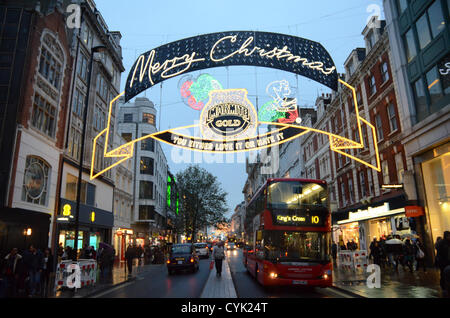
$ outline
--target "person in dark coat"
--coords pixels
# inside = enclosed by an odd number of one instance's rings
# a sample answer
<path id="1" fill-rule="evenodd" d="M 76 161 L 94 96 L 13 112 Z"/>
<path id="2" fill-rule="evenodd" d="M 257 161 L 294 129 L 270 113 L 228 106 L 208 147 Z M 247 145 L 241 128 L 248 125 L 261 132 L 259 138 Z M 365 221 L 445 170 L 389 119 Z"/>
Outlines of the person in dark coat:
<path id="1" fill-rule="evenodd" d="M 437 247 L 437 254 L 439 263 L 439 267 L 441 275 L 440 283 L 441 287 L 445 294 L 449 295 L 450 289 L 450 232 L 445 230 L 443 239 L 439 243 Z"/>
<path id="2" fill-rule="evenodd" d="M 130 243 L 125 253 L 125 257 L 127 262 L 128 273 L 128 277 L 132 275 L 132 269 L 133 261 L 136 256 L 136 251 L 135 247 L 133 247 L 131 243 Z"/>
<path id="3" fill-rule="evenodd" d="M 18 296 L 17 293 L 20 277 L 22 276 L 23 266 L 23 257 L 19 254 L 17 248 L 13 248 L 9 254 L 5 256 L 2 270 L 2 274 L 6 282 L 6 290 L 7 288 L 6 297 L 14 297 Z"/>
<path id="4" fill-rule="evenodd" d="M 48 296 L 48 292 L 50 289 L 51 275 L 53 272 L 53 256 L 50 249 L 46 248 L 44 252 L 43 259 L 42 283 L 42 294 L 43 298 Z"/>
<path id="5" fill-rule="evenodd" d="M 37 290 L 40 286 L 42 270 L 43 270 L 43 254 L 32 245 L 30 245 L 29 250 L 25 252 L 23 258 L 25 267 L 28 274 L 29 280 L 29 297 L 33 297 L 37 294 Z"/>
<path id="6" fill-rule="evenodd" d="M 331 248 L 333 261 L 336 262 L 337 256 L 337 244 L 333 242 L 332 246 Z"/>
<path id="7" fill-rule="evenodd" d="M 372 257 L 373 259 L 373 263 L 377 265 L 379 265 L 381 264 L 382 252 L 381 248 L 378 242 L 375 242 L 374 246 L 373 247 L 369 256 L 369 258 Z"/>
<path id="8" fill-rule="evenodd" d="M 425 250 L 424 246 L 420 240 L 418 238 L 415 243 L 415 252 L 417 264 L 417 266 L 416 270 L 419 270 L 420 267 L 422 267 L 424 272 L 426 272 L 425 254 Z"/>
<path id="9" fill-rule="evenodd" d="M 403 246 L 404 262 L 403 266 L 407 265 L 411 272 L 413 272 L 414 257 L 415 253 L 415 249 L 413 245 L 411 243 L 410 239 L 406 239 L 405 243 Z"/>

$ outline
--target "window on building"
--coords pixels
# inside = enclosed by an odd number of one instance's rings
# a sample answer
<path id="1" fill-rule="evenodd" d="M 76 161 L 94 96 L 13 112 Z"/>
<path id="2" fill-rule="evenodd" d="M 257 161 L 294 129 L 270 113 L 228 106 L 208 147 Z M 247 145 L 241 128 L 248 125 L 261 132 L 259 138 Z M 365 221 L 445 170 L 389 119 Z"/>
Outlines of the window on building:
<path id="1" fill-rule="evenodd" d="M 58 90 L 60 86 L 62 67 L 62 62 L 53 55 L 47 48 L 43 46 L 41 52 L 39 68 L 39 73 L 52 85 Z"/>
<path id="2" fill-rule="evenodd" d="M 153 138 L 148 138 L 141 141 L 141 150 L 145 151 L 149 151 L 154 152 L 155 150 L 155 142 Z M 143 137 L 147 136 L 147 134 L 142 134 L 142 138 Z"/>
<path id="3" fill-rule="evenodd" d="M 431 41 L 431 35 L 430 30 L 428 24 L 427 17 L 426 13 L 420 17 L 416 23 L 416 27 L 418 35 L 420 49 L 422 49 L 426 47 Z"/>
<path id="4" fill-rule="evenodd" d="M 433 67 L 428 73 L 427 71 L 426 77 L 428 90 L 430 97 L 431 103 L 432 105 L 436 103 L 438 101 L 444 96 L 443 92 L 442 87 L 438 73 L 437 67 Z"/>
<path id="5" fill-rule="evenodd" d="M 26 158 L 24 176 L 23 180 L 22 195 L 22 201 L 45 206 L 47 205 L 47 197 L 49 189 L 49 182 L 48 178 L 50 170 L 50 166 L 46 162 L 41 159 L 37 157 L 31 156 L 27 156 Z"/>
<path id="6" fill-rule="evenodd" d="M 419 121 L 428 115 L 428 110 L 425 92 L 424 85 L 422 78 L 419 78 L 414 84 L 414 90 L 416 109 L 416 113 Z"/>
<path id="7" fill-rule="evenodd" d="M 403 14 L 403 13 L 406 9 L 408 5 L 408 0 L 398 0 L 396 1 L 397 3 L 397 7 L 399 15 Z"/>
<path id="8" fill-rule="evenodd" d="M 96 88 L 98 95 L 102 97 L 105 100 L 109 99 L 108 98 L 108 84 L 105 79 L 103 75 L 99 74 L 97 76 L 97 81 Z"/>
<path id="9" fill-rule="evenodd" d="M 341 201 L 342 207 L 346 207 L 347 206 L 347 202 L 345 192 L 345 187 L 344 183 L 341 183 L 341 196 L 342 200 Z"/>
<path id="10" fill-rule="evenodd" d="M 141 205 L 139 207 L 139 220 L 154 220 L 155 216 L 155 206 Z"/>
<path id="11" fill-rule="evenodd" d="M 78 161 L 80 156 L 81 136 L 81 132 L 80 132 L 76 129 L 73 127 L 71 127 L 68 148 L 68 152 L 71 157 Z"/>
<path id="12" fill-rule="evenodd" d="M 437 0 L 428 8 L 427 12 L 428 16 L 430 25 L 431 33 L 432 37 L 434 38 L 442 32 L 446 28 L 446 24 L 443 15 L 443 10 L 441 5 L 441 1 Z"/>
<path id="13" fill-rule="evenodd" d="M 145 157 L 141 157 L 140 164 L 140 172 L 141 174 L 154 175 L 154 160 L 153 158 Z"/>
<path id="14" fill-rule="evenodd" d="M 403 158 L 402 153 L 399 153 L 395 155 L 395 161 L 397 172 L 398 183 L 403 183 L 403 177 L 404 169 Z"/>
<path id="15" fill-rule="evenodd" d="M 125 141 L 130 142 L 132 141 L 132 133 L 122 133 L 122 137 Z"/>
<path id="16" fill-rule="evenodd" d="M 76 89 L 73 98 L 73 102 L 72 109 L 73 113 L 77 115 L 77 116 L 81 118 L 83 117 L 84 103 L 85 97 L 83 93 L 77 88 Z"/>
<path id="17" fill-rule="evenodd" d="M 35 94 L 34 103 L 33 102 L 32 126 L 33 126 L 45 134 L 52 138 L 55 136 L 56 116 L 56 107 L 42 97 L 38 94 Z"/>
<path id="18" fill-rule="evenodd" d="M 397 123 L 397 119 L 394 105 L 392 103 L 388 105 L 387 110 L 388 115 L 389 119 L 390 131 L 393 132 L 397 130 L 398 128 Z"/>
<path id="19" fill-rule="evenodd" d="M 140 181 L 139 195 L 139 199 L 153 199 L 153 182 L 149 181 Z"/>
<path id="20" fill-rule="evenodd" d="M 94 109 L 94 114 L 93 123 L 94 128 L 98 131 L 100 131 L 104 129 L 106 124 L 106 113 L 103 111 L 101 106 L 97 105 L 96 105 Z"/>
<path id="21" fill-rule="evenodd" d="M 377 130 L 378 141 L 380 141 L 384 139 L 383 129 L 382 124 L 382 122 L 380 114 L 377 114 L 375 117 L 376 130 Z"/>
<path id="22" fill-rule="evenodd" d="M 383 83 L 384 83 L 389 80 L 389 77 L 388 66 L 387 62 L 383 62 L 383 64 L 381 66 L 381 74 Z"/>
<path id="23" fill-rule="evenodd" d="M 367 194 L 366 192 L 366 188 L 365 175 L 364 171 L 360 171 L 359 176 L 360 185 L 360 189 L 361 197 L 365 198 Z"/>
<path id="24" fill-rule="evenodd" d="M 127 113 L 129 114 L 124 114 L 124 123 L 132 123 L 133 121 L 133 114 L 131 113 Z"/>
<path id="25" fill-rule="evenodd" d="M 353 185 L 353 181 L 354 180 L 350 179 L 348 181 L 349 192 L 350 202 L 353 203 L 355 202 L 355 195 Z"/>
<path id="26" fill-rule="evenodd" d="M 371 75 L 369 78 L 368 82 L 369 86 L 369 91 L 371 95 L 374 95 L 376 92 L 376 83 L 374 75 Z"/>
<path id="27" fill-rule="evenodd" d="M 155 125 L 155 116 L 153 114 L 147 113 L 143 113 L 143 123 L 147 123 L 150 124 Z"/>
<path id="28" fill-rule="evenodd" d="M 414 35 L 412 27 L 405 35 L 405 40 L 406 54 L 408 62 L 408 63 L 412 61 L 417 54 L 416 43 L 414 39 Z"/>
<path id="29" fill-rule="evenodd" d="M 85 55 L 81 53 L 79 56 L 78 64 L 78 68 L 77 73 L 81 79 L 85 82 L 87 82 L 88 70 L 88 59 Z"/>
<path id="30" fill-rule="evenodd" d="M 382 161 L 381 165 L 382 171 L 383 180 L 383 184 L 388 185 L 390 181 L 389 176 L 389 170 L 387 161 Z"/>
<path id="31" fill-rule="evenodd" d="M 368 179 L 368 183 L 369 195 L 373 195 L 374 194 L 374 190 L 373 177 L 372 172 L 369 168 L 368 172 L 368 176 L 367 174 Z"/>

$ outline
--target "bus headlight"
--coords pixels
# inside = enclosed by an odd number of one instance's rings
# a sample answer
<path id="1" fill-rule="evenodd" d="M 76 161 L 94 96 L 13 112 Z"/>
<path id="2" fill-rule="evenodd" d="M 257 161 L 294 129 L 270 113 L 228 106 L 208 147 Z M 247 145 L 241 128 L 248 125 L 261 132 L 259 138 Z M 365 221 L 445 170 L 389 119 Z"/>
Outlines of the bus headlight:
<path id="1" fill-rule="evenodd" d="M 271 278 L 273 279 L 277 278 L 278 274 L 277 276 L 277 273 L 271 272 L 270 275 Z"/>

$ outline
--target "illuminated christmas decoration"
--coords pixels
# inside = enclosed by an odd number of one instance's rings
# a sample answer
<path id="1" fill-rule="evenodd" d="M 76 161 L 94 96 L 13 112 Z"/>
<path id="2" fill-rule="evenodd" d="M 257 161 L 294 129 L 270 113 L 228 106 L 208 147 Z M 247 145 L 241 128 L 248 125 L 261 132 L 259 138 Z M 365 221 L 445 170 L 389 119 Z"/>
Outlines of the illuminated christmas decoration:
<path id="1" fill-rule="evenodd" d="M 185 104 L 186 104 L 195 110 L 201 110 L 204 106 L 209 97 L 209 92 L 212 90 L 218 90 L 222 89 L 222 85 L 209 74 L 202 74 L 195 80 L 190 76 L 183 77 L 180 82 L 180 93 L 182 97 Z"/>
<path id="2" fill-rule="evenodd" d="M 125 102 L 147 89 L 164 80 L 186 73 L 214 67 L 237 65 L 245 65 L 274 68 L 304 76 L 314 80 L 336 91 L 338 78 L 336 68 L 330 55 L 320 43 L 306 39 L 283 34 L 265 32 L 245 31 L 231 31 L 208 34 L 189 38 L 163 45 L 139 56 L 132 68 L 127 79 L 125 94 Z M 209 43 L 213 43 L 210 47 Z"/>
<path id="3" fill-rule="evenodd" d="M 93 145 L 90 179 L 94 179 L 133 156 L 135 144 L 148 138 L 152 138 L 170 145 L 194 151 L 218 153 L 227 153 L 252 151 L 279 145 L 310 132 L 320 133 L 328 136 L 331 150 L 361 163 L 377 171 L 381 171 L 376 132 L 375 127 L 359 115 L 358 105 L 355 88 L 337 77 L 336 69 L 330 56 L 319 43 L 291 36 L 260 32 L 225 32 L 196 37 L 171 43 L 141 55 L 130 72 L 125 90 L 111 101 L 108 116 L 107 127 L 94 138 Z M 305 76 L 336 90 L 339 83 L 351 91 L 355 108 L 357 131 L 357 141 L 330 132 L 302 126 L 296 105 L 296 100 L 288 97 L 290 94 L 289 87 L 284 81 L 271 83 L 269 91 L 273 94 L 272 110 L 269 103 L 259 119 L 253 106 L 247 99 L 246 89 L 213 90 L 209 91 L 209 101 L 202 110 L 199 124 L 159 131 L 131 141 L 109 151 L 109 138 L 112 108 L 116 100 L 124 95 L 126 101 L 157 83 L 180 74 L 201 69 L 229 65 L 249 65 L 270 67 L 288 71 Z M 373 145 L 376 158 L 374 163 L 363 160 L 346 152 L 350 149 L 361 149 L 366 147 L 362 132 L 363 124 L 372 132 L 373 142 L 368 145 Z M 94 171 L 98 138 L 103 138 L 106 142 L 102 149 L 104 158 L 113 158 L 117 160 L 101 171 Z M 200 127 L 203 138 L 185 135 L 176 131 Z M 266 125 L 277 128 L 260 135 L 256 134 L 258 125 Z M 191 50 L 193 48 L 204 48 L 215 40 L 208 55 Z M 191 91 L 194 81 L 185 84 L 181 93 L 189 97 L 187 90 Z M 192 90 L 201 97 L 204 92 L 200 84 Z M 167 59 L 163 63 L 156 60 L 161 56 Z M 272 113 L 273 109 L 284 114 L 283 118 L 279 113 Z M 283 43 L 290 43 L 291 49 Z M 279 121 L 273 123 L 274 118 Z"/>
<path id="4" fill-rule="evenodd" d="M 299 118 L 298 113 L 297 99 L 290 97 L 291 91 L 289 84 L 286 80 L 280 81 L 275 81 L 269 84 L 266 88 L 266 93 L 274 99 L 264 104 L 258 116 L 260 121 L 270 121 L 274 122 L 277 121 L 281 123 L 290 124 L 294 123 L 299 124 L 301 123 L 301 118 Z"/>

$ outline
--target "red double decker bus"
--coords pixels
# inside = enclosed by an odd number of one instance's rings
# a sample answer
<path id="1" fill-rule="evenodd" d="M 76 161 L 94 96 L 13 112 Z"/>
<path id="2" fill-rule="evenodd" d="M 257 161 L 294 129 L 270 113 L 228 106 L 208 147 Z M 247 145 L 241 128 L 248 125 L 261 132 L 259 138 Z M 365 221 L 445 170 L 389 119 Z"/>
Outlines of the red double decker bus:
<path id="1" fill-rule="evenodd" d="M 244 264 L 249 272 L 263 285 L 298 285 L 328 287 L 332 286 L 331 239 L 331 216 L 329 207 L 327 186 L 325 181 L 302 179 L 268 179 L 265 184 L 261 187 L 246 207 L 245 232 L 246 245 L 244 249 Z"/>

